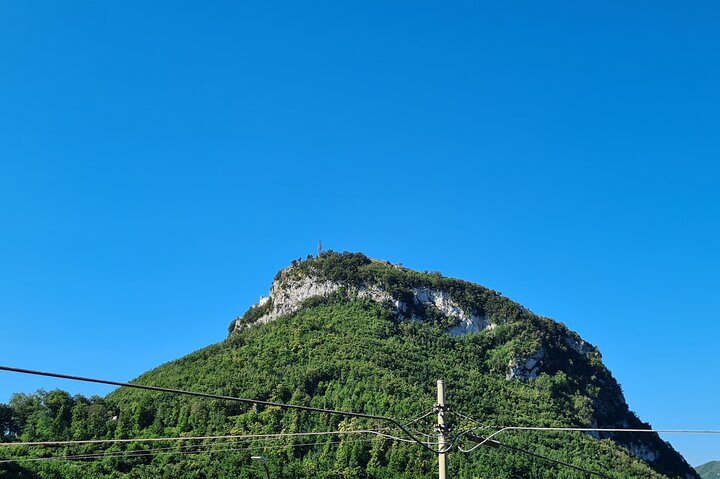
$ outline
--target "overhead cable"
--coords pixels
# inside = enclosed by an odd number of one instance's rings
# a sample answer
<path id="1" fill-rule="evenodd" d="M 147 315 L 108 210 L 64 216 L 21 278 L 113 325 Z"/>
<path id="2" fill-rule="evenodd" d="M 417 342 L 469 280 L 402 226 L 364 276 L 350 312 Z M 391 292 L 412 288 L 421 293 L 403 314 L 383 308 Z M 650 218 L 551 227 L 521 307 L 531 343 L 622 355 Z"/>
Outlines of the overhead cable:
<path id="1" fill-rule="evenodd" d="M 487 441 L 504 432 L 511 431 L 538 431 L 577 432 L 597 432 L 620 433 L 678 433 L 701 434 L 720 434 L 720 430 L 716 430 L 704 429 L 700 430 L 686 429 L 646 429 L 624 428 L 603 428 L 559 427 L 543 427 L 521 426 L 506 426 L 499 429 L 486 437 L 484 442 L 481 442 L 467 450 L 459 448 L 462 452 L 471 452 L 486 443 Z M 479 429 L 489 429 L 487 426 Z"/>
<path id="2" fill-rule="evenodd" d="M 238 448 L 214 449 L 203 448 L 202 450 L 192 451 L 173 451 L 163 448 L 152 450 L 144 450 L 104 453 L 98 453 L 45 457 L 24 457 L 0 460 L 0 464 L 16 462 L 60 461 L 77 460 L 83 461 L 117 457 L 134 457 L 177 454 L 194 454 L 224 452 L 232 452 L 243 451 L 253 449 L 275 449 L 289 447 L 307 447 L 321 445 L 367 442 L 371 442 L 371 439 L 357 439 L 355 440 L 322 442 L 304 443 L 296 444 L 247 446 Z"/>
<path id="3" fill-rule="evenodd" d="M 531 451 L 513 446 L 494 440 L 490 440 L 494 446 L 500 447 L 537 458 L 545 461 L 554 463 L 568 467 L 578 471 L 593 475 L 607 479 L 615 479 L 613 477 L 603 473 L 588 469 L 566 462 L 548 457 Z"/>
<path id="4" fill-rule="evenodd" d="M 153 391 L 222 400 L 294 410 L 299 410 L 348 417 L 371 419 L 392 423 L 402 430 L 409 438 L 422 447 L 436 454 L 448 451 L 437 451 L 419 439 L 398 420 L 391 417 L 374 415 L 362 413 L 288 404 L 255 399 L 243 398 L 169 388 L 108 380 L 41 371 L 10 367 L 0 365 L 0 370 L 4 371 L 85 382 Z"/>
<path id="5" fill-rule="evenodd" d="M 180 441 L 205 440 L 225 440 L 229 439 L 244 440 L 250 441 L 260 439 L 279 439 L 297 437 L 337 435 L 366 434 L 371 434 L 399 441 L 414 443 L 415 441 L 405 438 L 398 437 L 387 434 L 381 431 L 388 429 L 378 430 L 362 429 L 364 430 L 354 430 L 293 433 L 260 434 L 240 435 L 198 436 L 186 436 L 151 438 L 107 439 L 77 440 L 51 441 L 19 442 L 4 442 L 0 443 L 0 448 L 4 448 L 16 446 L 57 446 L 80 445 L 103 444 L 140 443 Z"/>

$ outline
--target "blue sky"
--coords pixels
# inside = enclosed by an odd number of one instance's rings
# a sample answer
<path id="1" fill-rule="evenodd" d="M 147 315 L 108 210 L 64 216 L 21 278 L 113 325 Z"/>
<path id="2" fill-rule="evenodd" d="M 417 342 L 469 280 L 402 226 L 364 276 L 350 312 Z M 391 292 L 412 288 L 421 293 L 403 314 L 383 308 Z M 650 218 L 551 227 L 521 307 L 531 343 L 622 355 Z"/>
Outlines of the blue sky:
<path id="1" fill-rule="evenodd" d="M 631 408 L 657 428 L 720 428 L 717 410 L 720 261 L 718 245 L 720 122 L 720 6 L 715 2 L 404 2 L 27 2 L 8 0 L 0 5 L 0 316 L 4 338 L 0 364 L 123 380 L 225 337 L 227 324 L 268 290 L 273 274 L 293 259 L 314 252 L 320 238 L 328 248 L 353 251 L 478 282 L 498 290 L 539 313 L 562 321 L 600 348 L 606 363 L 621 383 Z M 5 374 L 0 375 L 0 402 L 15 392 L 57 387 L 86 394 L 105 393 L 108 389 Z M 720 437 L 666 436 L 693 465 L 719 458 Z"/>

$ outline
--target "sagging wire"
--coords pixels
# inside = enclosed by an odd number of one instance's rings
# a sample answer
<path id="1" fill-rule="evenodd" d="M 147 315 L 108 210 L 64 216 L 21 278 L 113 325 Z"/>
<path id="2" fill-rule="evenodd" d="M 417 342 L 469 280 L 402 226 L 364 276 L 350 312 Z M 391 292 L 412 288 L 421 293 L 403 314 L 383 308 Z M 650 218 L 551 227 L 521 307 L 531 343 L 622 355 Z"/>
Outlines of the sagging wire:
<path id="1" fill-rule="evenodd" d="M 372 439 L 359 439 L 353 440 L 322 442 L 292 444 L 251 446 L 238 448 L 216 449 L 210 449 L 207 447 L 193 451 L 183 451 L 167 450 L 170 448 L 158 448 L 149 450 L 127 451 L 121 451 L 109 453 L 96 453 L 47 457 L 23 458 L 13 458 L 0 460 L 0 464 L 15 462 L 26 462 L 49 461 L 57 460 L 62 461 L 76 460 L 83 461 L 119 457 L 146 457 L 160 455 L 167 455 L 178 454 L 185 455 L 206 453 L 227 452 L 236 452 L 254 449 L 275 449 L 289 447 L 307 447 L 321 445 L 330 445 L 365 442 L 372 442 Z"/>

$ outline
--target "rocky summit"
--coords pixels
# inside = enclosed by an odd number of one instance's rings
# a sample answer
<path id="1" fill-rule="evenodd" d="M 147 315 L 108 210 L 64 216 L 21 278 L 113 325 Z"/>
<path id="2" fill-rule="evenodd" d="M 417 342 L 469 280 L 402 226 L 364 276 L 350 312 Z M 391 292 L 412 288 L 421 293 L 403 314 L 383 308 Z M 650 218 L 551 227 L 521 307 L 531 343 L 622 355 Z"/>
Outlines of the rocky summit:
<path id="1" fill-rule="evenodd" d="M 103 398 L 85 398 L 55 391 L 16 396 L 4 407 L 11 420 L 4 429 L 4 442 L 70 439 L 205 437 L 183 445 L 169 440 L 150 444 L 118 442 L 111 451 L 91 443 L 65 453 L 94 454 L 93 460 L 56 462 L 50 461 L 0 463 L 0 477 L 158 478 L 258 477 L 251 456 L 263 455 L 271 478 L 437 478 L 434 411 L 436 379 L 443 379 L 447 385 L 448 461 L 450 477 L 475 478 L 689 478 L 700 477 L 671 446 L 652 433 L 502 430 L 506 426 L 541 428 L 650 429 L 628 407 L 618 383 L 603 364 L 599 350 L 562 324 L 534 313 L 491 289 L 434 272 L 420 272 L 358 254 L 328 252 L 296 262 L 276 274 L 268 295 L 231 322 L 226 340 L 151 370 L 137 379 L 137 383 L 324 409 L 357 412 L 365 416 L 354 417 L 121 388 Z M 3 448 L 2 454 L 49 456 L 57 452 L 18 448 Z M 496 441 L 477 448 L 478 439 L 492 435 Z M 366 416 L 393 417 L 396 423 Z M 208 437 L 233 436 L 220 442 Z"/>

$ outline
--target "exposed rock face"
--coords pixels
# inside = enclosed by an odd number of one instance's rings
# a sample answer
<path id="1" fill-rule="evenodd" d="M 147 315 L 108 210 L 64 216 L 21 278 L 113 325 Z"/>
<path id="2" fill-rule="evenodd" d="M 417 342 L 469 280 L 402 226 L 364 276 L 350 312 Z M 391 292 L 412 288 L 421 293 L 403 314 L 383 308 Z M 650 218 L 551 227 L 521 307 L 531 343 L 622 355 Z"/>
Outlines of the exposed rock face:
<path id="1" fill-rule="evenodd" d="M 525 381 L 536 378 L 540 369 L 540 363 L 545 354 L 545 349 L 541 348 L 534 354 L 525 360 L 513 359 L 509 362 L 505 380 L 517 379 L 524 382 Z"/>
<path id="2" fill-rule="evenodd" d="M 619 387 L 601 365 L 601 352 L 563 324 L 535 315 L 504 298 L 501 294 L 478 285 L 443 277 L 438 273 L 418 273 L 388 263 L 344 253 L 323 256 L 303 262 L 294 262 L 292 266 L 278 273 L 267 296 L 261 297 L 259 302 L 231 324 L 231 332 L 266 323 L 318 304 L 314 299 L 328 298 L 348 300 L 365 299 L 386 305 L 402 319 L 427 322 L 440 326 L 451 336 L 461 336 L 485 331 L 489 334 L 483 338 L 490 343 L 501 341 L 510 346 L 497 357 L 503 362 L 492 364 L 492 374 L 498 374 L 506 380 L 525 384 L 517 387 L 534 387 L 538 376 L 555 378 L 559 371 L 564 373 L 558 384 L 574 384 L 578 376 L 592 370 L 592 394 L 582 406 L 582 424 L 600 429 L 617 428 L 634 429 L 650 427 L 629 412 Z M 635 436 L 610 432 L 588 432 L 595 439 L 609 439 L 659 470 L 688 466 L 675 458 L 677 454 L 669 444 L 651 436 Z"/>
<path id="3" fill-rule="evenodd" d="M 337 292 L 345 286 L 337 282 L 325 281 L 310 276 L 282 281 L 274 281 L 271 288 L 269 297 L 262 297 L 260 302 L 252 307 L 263 307 L 267 304 L 271 305 L 268 311 L 251 324 L 265 324 L 286 315 L 292 314 L 302 307 L 303 302 L 309 299 L 319 297 L 327 297 Z M 360 287 L 355 290 L 358 298 L 365 298 L 384 303 L 391 303 L 398 311 L 403 309 L 399 301 L 394 299 L 387 293 L 375 287 Z M 240 329 L 244 326 L 236 320 L 235 329 Z"/>
<path id="4" fill-rule="evenodd" d="M 642 443 L 635 443 L 633 442 L 626 445 L 630 453 L 634 456 L 644 460 L 648 462 L 653 462 L 657 460 L 659 456 L 659 452 L 650 447 L 648 444 Z"/>
<path id="5" fill-rule="evenodd" d="M 271 287 L 269 296 L 264 296 L 251 309 L 259 308 L 251 320 L 235 321 L 231 329 L 236 331 L 258 324 L 265 324 L 286 315 L 290 315 L 302 308 L 305 301 L 314 298 L 321 298 L 341 294 L 360 299 L 367 299 L 389 305 L 399 316 L 417 321 L 427 320 L 422 314 L 429 311 L 447 319 L 449 326 L 446 330 L 450 335 L 459 336 L 494 329 L 497 325 L 485 316 L 462 306 L 452 295 L 450 291 L 438 287 L 420 286 L 409 288 L 401 298 L 396 297 L 377 285 L 363 283 L 347 284 L 341 281 L 331 281 L 311 273 L 300 274 L 291 266 L 278 274 Z M 543 371 L 545 357 L 547 350 L 541 348 L 529 357 L 515 357 L 508 362 L 505 379 L 523 382 L 534 379 Z M 571 331 L 563 340 L 566 346 L 584 356 L 592 354 L 599 356 L 598 350 Z"/>
<path id="6" fill-rule="evenodd" d="M 305 277 L 295 281 L 289 281 L 284 284 L 277 281 L 274 281 L 270 291 L 269 300 L 253 307 L 259 307 L 272 301 L 270 310 L 254 322 L 257 324 L 264 324 L 274 320 L 281 316 L 291 314 L 299 309 L 304 300 L 314 297 L 323 296 L 327 296 L 337 291 L 339 285 L 327 281 L 321 282 L 309 277 Z"/>
<path id="7" fill-rule="evenodd" d="M 410 311 L 410 316 L 414 321 L 423 319 L 413 313 L 413 306 L 420 305 L 434 308 L 442 315 L 451 319 L 455 324 L 448 329 L 449 334 L 456 336 L 472 333 L 494 328 L 494 324 L 490 323 L 486 317 L 467 311 L 451 298 L 450 293 L 444 290 L 424 287 L 412 288 L 412 305 L 404 302 L 378 287 L 373 285 L 350 286 L 342 283 L 322 280 L 312 276 L 295 277 L 281 275 L 281 279 L 273 281 L 269 297 L 264 297 L 252 308 L 259 308 L 269 304 L 268 311 L 250 324 L 243 325 L 237 320 L 234 325 L 234 331 L 255 324 L 264 324 L 286 315 L 294 313 L 301 308 L 304 301 L 318 297 L 326 297 L 338 293 L 342 288 L 347 291 L 352 291 L 357 298 L 371 300 L 390 305 L 397 313 L 406 316 Z"/>
<path id="8" fill-rule="evenodd" d="M 449 328 L 448 332 L 453 336 L 457 336 L 493 328 L 485 316 L 480 316 L 471 312 L 468 312 L 451 299 L 450 295 L 447 291 L 422 287 L 413 289 L 415 304 L 431 305 L 437 309 L 443 315 L 456 320 L 458 324 Z"/>
<path id="9" fill-rule="evenodd" d="M 578 338 L 567 336 L 564 341 L 569 347 L 573 349 L 577 352 L 584 355 L 589 353 L 593 353 L 597 352 L 595 348 L 591 345 L 578 337 Z"/>

